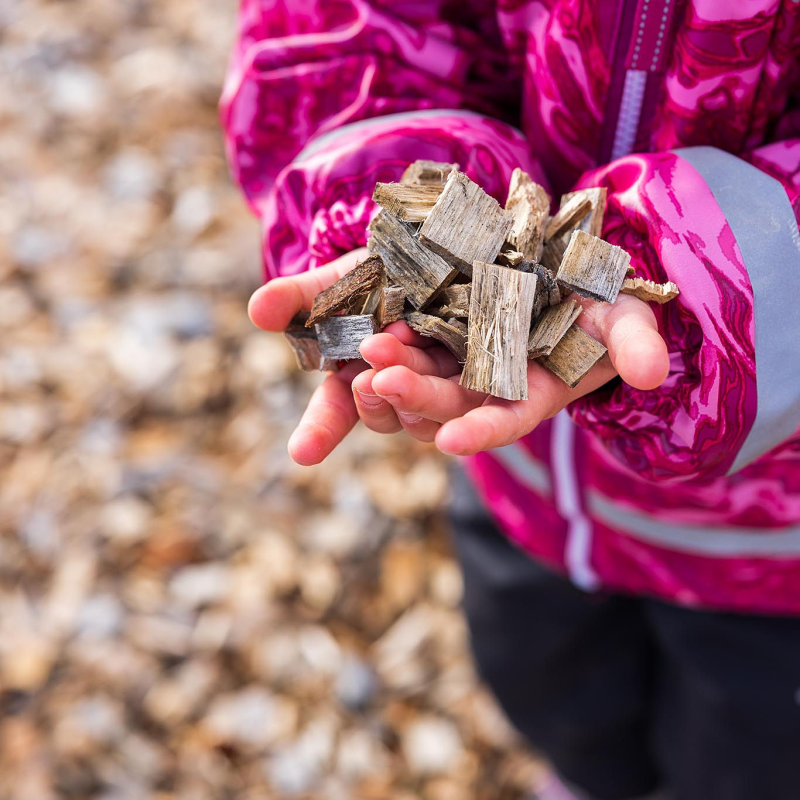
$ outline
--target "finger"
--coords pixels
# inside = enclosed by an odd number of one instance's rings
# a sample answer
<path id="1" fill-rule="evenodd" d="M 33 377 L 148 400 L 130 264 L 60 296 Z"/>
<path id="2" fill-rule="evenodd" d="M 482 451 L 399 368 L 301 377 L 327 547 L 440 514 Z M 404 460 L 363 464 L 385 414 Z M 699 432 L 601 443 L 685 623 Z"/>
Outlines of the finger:
<path id="1" fill-rule="evenodd" d="M 410 328 L 406 322 L 401 320 L 397 322 L 392 323 L 385 328 L 384 332 L 392 334 L 396 338 L 404 344 L 422 349 L 427 349 L 439 345 L 438 341 L 431 337 L 423 336 Z"/>
<path id="2" fill-rule="evenodd" d="M 446 377 L 458 374 L 461 370 L 461 366 L 449 350 L 441 346 L 431 347 L 423 351 L 417 347 L 405 345 L 390 333 L 379 333 L 364 340 L 360 348 L 362 357 L 377 371 L 393 365 L 404 366 L 416 373 Z"/>
<path id="3" fill-rule="evenodd" d="M 392 405 L 402 422 L 401 414 L 409 414 L 440 423 L 459 417 L 481 404 L 486 398 L 485 394 L 465 389 L 459 385 L 456 378 L 445 379 L 438 377 L 418 374 L 403 366 L 392 366 L 381 371 L 373 378 L 373 390 Z"/>
<path id="4" fill-rule="evenodd" d="M 251 320 L 256 326 L 264 330 L 279 332 L 284 331 L 293 317 L 300 311 L 310 309 L 316 296 L 340 278 L 368 255 L 366 248 L 360 248 L 339 258 L 327 265 L 296 275 L 275 278 L 254 292 L 248 304 L 248 313 Z"/>
<path id="5" fill-rule="evenodd" d="M 354 362 L 344 367 L 339 373 L 328 374 L 323 383 L 315 390 L 301 419 L 288 444 L 289 455 L 299 464 L 306 466 L 321 463 L 345 437 L 357 422 L 358 416 L 350 387 L 355 375 L 367 368 L 362 362 Z"/>
<path id="6" fill-rule="evenodd" d="M 578 319 L 578 324 L 586 328 L 591 334 L 605 343 L 612 363 L 623 380 L 634 388 L 645 390 L 653 389 L 663 383 L 669 371 L 669 357 L 666 344 L 658 332 L 655 317 L 652 310 L 645 302 L 629 295 L 619 295 L 614 305 L 581 300 L 584 311 Z"/>
<path id="7" fill-rule="evenodd" d="M 482 405 L 443 425 L 436 438 L 437 447 L 443 452 L 455 455 L 469 455 L 510 444 L 530 432 L 544 420 L 553 416 L 571 401 L 600 387 L 617 374 L 609 360 L 605 358 L 594 367 L 575 389 L 571 389 L 548 370 L 535 362 L 528 362 L 528 400 L 512 401 L 491 397 Z"/>
<path id="8" fill-rule="evenodd" d="M 396 415 L 404 430 L 412 437 L 420 441 L 428 443 L 433 442 L 438 431 L 441 427 L 439 423 L 415 414 L 397 410 Z"/>
<path id="9" fill-rule="evenodd" d="M 394 433 L 402 430 L 402 426 L 391 404 L 375 393 L 372 387 L 373 377 L 378 373 L 373 369 L 368 369 L 356 376 L 352 383 L 353 398 L 358 415 L 362 422 L 370 429 L 379 433 Z"/>

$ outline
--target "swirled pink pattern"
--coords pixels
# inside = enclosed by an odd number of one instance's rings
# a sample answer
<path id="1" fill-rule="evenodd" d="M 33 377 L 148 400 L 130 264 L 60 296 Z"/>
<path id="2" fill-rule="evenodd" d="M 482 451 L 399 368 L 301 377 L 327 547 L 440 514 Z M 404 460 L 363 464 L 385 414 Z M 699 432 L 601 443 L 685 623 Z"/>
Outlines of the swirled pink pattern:
<path id="1" fill-rule="evenodd" d="M 631 251 L 638 273 L 678 282 L 683 292 L 678 301 L 655 310 L 671 354 L 672 372 L 662 388 L 645 394 L 617 382 L 575 404 L 572 411 L 581 428 L 577 444 L 582 482 L 620 508 L 631 508 L 665 524 L 744 527 L 767 536 L 800 522 L 800 437 L 796 436 L 736 474 L 725 477 L 755 419 L 757 396 L 752 289 L 734 235 L 701 176 L 670 149 L 709 144 L 740 156 L 783 183 L 800 221 L 800 4 L 791 0 L 676 0 L 664 56 L 641 61 L 653 65 L 637 137 L 640 153 L 604 165 L 602 142 L 613 136 L 619 102 L 619 58 L 628 52 L 631 20 L 618 15 L 623 4 L 590 0 L 242 0 L 237 41 L 221 105 L 231 168 L 263 225 L 266 277 L 312 269 L 365 242 L 365 228 L 375 210 L 369 196 L 376 181 L 396 180 L 407 162 L 419 158 L 455 161 L 502 202 L 511 169 L 521 166 L 558 193 L 572 186 L 607 185 L 610 203 L 603 236 Z M 688 604 L 752 611 L 800 613 L 800 558 L 717 557 L 656 546 L 595 520 L 591 565 L 606 588 L 654 594 Z M 552 484 L 530 488 L 488 452 L 472 460 L 472 473 L 501 523 L 517 542 L 558 569 L 564 568 L 568 523 L 560 516 Z M 545 476 L 551 468 L 551 425 L 547 422 L 519 444 Z"/>

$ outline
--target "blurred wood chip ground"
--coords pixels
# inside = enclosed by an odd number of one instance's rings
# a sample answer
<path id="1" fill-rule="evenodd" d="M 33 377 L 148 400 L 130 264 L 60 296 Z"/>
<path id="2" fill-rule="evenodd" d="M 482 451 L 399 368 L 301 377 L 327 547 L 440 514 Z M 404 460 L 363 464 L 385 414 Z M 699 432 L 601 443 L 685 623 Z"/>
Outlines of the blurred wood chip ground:
<path id="1" fill-rule="evenodd" d="M 430 448 L 359 431 L 325 466 L 311 470 L 293 466 L 284 444 L 318 376 L 300 374 L 282 337 L 258 333 L 245 317 L 246 300 L 260 280 L 258 231 L 227 175 L 215 109 L 234 26 L 235 0 L 72 0 L 5 0 L 0 6 L 0 65 L 0 309 L 0 797 L 12 800 L 271 798 L 511 799 L 519 796 L 538 764 L 517 744 L 491 699 L 478 687 L 467 653 L 459 574 L 451 556 L 441 509 L 446 492 L 445 466 Z"/>

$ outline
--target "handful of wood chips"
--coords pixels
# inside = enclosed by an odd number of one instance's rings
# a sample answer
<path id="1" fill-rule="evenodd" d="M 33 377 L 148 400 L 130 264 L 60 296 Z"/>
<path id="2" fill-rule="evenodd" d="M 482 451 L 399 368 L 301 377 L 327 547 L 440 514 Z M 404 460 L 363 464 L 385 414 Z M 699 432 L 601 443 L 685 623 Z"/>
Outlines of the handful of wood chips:
<path id="1" fill-rule="evenodd" d="M 661 304 L 679 295 L 675 283 L 659 284 L 632 276 L 629 253 L 599 238 L 607 199 L 605 188 L 585 189 L 563 195 L 558 213 L 550 217 L 551 200 L 546 191 L 519 168 L 513 171 L 505 209 L 452 164 L 418 160 L 409 166 L 399 183 L 378 183 L 372 199 L 383 208 L 370 225 L 369 257 L 315 298 L 311 312 L 296 316 L 286 333 L 302 370 L 337 369 L 341 361 L 360 358 L 359 345 L 366 337 L 401 319 L 422 335 L 436 338 L 464 365 L 460 385 L 509 400 L 527 399 L 527 361 L 534 358 L 573 388 L 605 354 L 607 348 L 575 324 L 582 308 L 569 293 L 612 304 L 621 292 Z"/>

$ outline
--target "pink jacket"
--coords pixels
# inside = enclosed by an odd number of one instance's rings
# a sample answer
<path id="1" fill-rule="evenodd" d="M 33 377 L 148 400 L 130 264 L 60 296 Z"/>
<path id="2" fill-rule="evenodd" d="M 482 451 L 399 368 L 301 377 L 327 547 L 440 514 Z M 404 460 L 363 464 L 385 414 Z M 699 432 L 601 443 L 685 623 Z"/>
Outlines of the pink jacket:
<path id="1" fill-rule="evenodd" d="M 683 289 L 679 299 L 655 311 L 671 354 L 672 370 L 662 388 L 644 393 L 617 381 L 585 398 L 520 442 L 470 459 L 471 474 L 510 538 L 585 588 L 650 594 L 688 605 L 752 612 L 800 613 L 800 182 L 800 1 L 783 0 L 243 0 L 236 46 L 221 104 L 230 164 L 254 211 L 261 218 L 267 278 L 313 268 L 365 243 L 365 229 L 375 210 L 370 198 L 375 182 L 397 180 L 406 164 L 420 157 L 455 162 L 502 202 L 512 168 L 520 166 L 557 194 L 578 186 L 606 185 L 610 202 L 602 236 L 631 252 L 637 273 L 659 281 L 673 280 Z"/>

